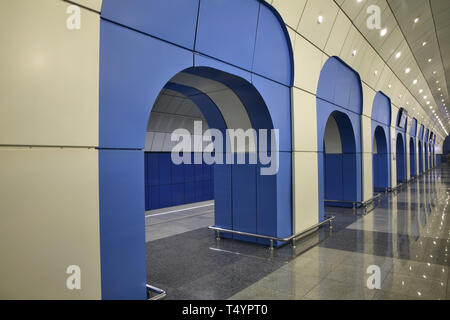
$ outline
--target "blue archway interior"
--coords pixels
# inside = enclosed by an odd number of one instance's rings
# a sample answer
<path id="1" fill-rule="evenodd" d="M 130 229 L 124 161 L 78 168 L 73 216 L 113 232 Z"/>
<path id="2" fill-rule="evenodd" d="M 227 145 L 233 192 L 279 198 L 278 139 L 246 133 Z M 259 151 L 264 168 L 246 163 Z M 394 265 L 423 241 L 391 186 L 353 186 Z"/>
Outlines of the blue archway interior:
<path id="1" fill-rule="evenodd" d="M 410 149 L 410 173 L 411 177 L 416 176 L 416 158 L 415 147 L 414 138 L 412 137 L 411 136 L 409 145 Z"/>
<path id="2" fill-rule="evenodd" d="M 424 169 L 425 171 L 429 169 L 429 129 L 426 129 L 424 137 L 424 154 L 425 158 Z"/>
<path id="3" fill-rule="evenodd" d="M 391 100 L 382 92 L 377 92 L 374 99 L 372 107 L 371 125 L 372 129 L 373 162 L 373 187 L 374 193 L 380 191 L 385 191 L 385 189 L 391 186 L 390 171 L 390 163 L 389 159 L 390 151 L 390 146 L 388 142 L 390 139 L 391 111 Z"/>
<path id="4" fill-rule="evenodd" d="M 398 133 L 397 135 L 396 144 L 396 154 L 397 162 L 396 160 L 397 176 L 397 183 L 405 182 L 406 178 L 406 174 L 405 155 L 405 151 L 404 142 L 402 134 Z"/>
<path id="5" fill-rule="evenodd" d="M 384 129 L 380 126 L 376 126 L 373 142 L 373 182 L 374 192 L 384 192 L 389 186 L 389 173 L 388 169 L 389 163 L 389 156 L 387 144 L 387 140 Z"/>
<path id="6" fill-rule="evenodd" d="M 425 171 L 423 161 L 423 141 L 424 127 L 422 124 L 419 129 L 418 138 L 418 150 L 419 162 L 419 172 L 420 174 L 424 172 Z"/>
<path id="7" fill-rule="evenodd" d="M 397 114 L 397 118 L 395 126 L 396 130 L 396 153 L 397 183 L 402 182 L 406 180 L 406 153 L 405 153 L 407 140 L 406 142 L 407 122 L 407 112 L 404 108 L 400 108 Z"/>
<path id="8" fill-rule="evenodd" d="M 417 119 L 413 118 L 411 123 L 410 132 L 410 173 L 411 177 L 415 176 L 417 175 L 417 171 L 416 150 L 416 146 L 417 126 Z"/>
<path id="9" fill-rule="evenodd" d="M 362 110 L 362 91 L 360 77 L 357 73 L 337 57 L 331 57 L 326 62 L 321 71 L 316 96 L 317 100 L 318 142 L 319 198 L 319 220 L 324 220 L 324 205 L 326 200 L 361 201 L 361 158 L 360 117 Z M 325 131 L 331 117 L 336 122 L 339 129 L 341 144 L 341 153 L 327 154 L 325 148 Z M 340 202 L 327 202 L 331 205 L 348 206 L 348 203 Z"/>
<path id="10" fill-rule="evenodd" d="M 216 221 L 219 225 L 281 237 L 292 235 L 291 134 L 291 92 L 294 71 L 292 48 L 286 27 L 280 16 L 272 6 L 265 1 L 249 0 L 208 1 L 190 0 L 171 0 L 125 1 L 103 0 L 102 5 L 100 27 L 100 88 L 99 111 L 99 184 L 100 238 L 102 299 L 146 299 L 145 222 L 144 218 L 145 202 L 144 158 L 145 134 L 151 109 L 162 89 L 175 75 L 184 70 L 206 77 L 211 77 L 232 89 L 242 100 L 253 126 L 263 128 L 271 121 L 274 128 L 279 130 L 279 169 L 277 175 L 263 177 L 259 175 L 254 181 L 263 193 L 249 195 L 252 200 L 242 199 L 246 205 L 238 208 L 229 208 L 228 215 L 221 221 Z M 255 100 L 263 100 L 271 119 L 266 118 L 266 113 Z M 247 190 L 242 194 L 233 191 L 232 196 L 248 197 Z M 248 212 L 252 214 L 234 215 L 231 211 Z M 277 201 L 271 201 L 271 195 L 275 195 Z M 247 178 L 250 171 L 243 169 Z M 228 171 L 223 178 L 231 177 Z M 223 181 L 225 185 L 233 182 Z"/>

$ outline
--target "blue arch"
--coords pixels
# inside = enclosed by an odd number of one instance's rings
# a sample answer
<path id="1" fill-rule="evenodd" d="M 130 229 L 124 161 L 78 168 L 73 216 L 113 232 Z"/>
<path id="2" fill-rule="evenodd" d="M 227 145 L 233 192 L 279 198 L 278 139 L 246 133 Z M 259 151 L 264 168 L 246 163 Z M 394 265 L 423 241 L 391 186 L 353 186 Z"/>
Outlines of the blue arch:
<path id="1" fill-rule="evenodd" d="M 429 169 L 429 133 L 429 129 L 426 129 L 424 136 L 424 141 L 423 139 L 424 147 L 424 157 L 425 155 L 424 169 L 425 171 Z"/>
<path id="2" fill-rule="evenodd" d="M 423 155 L 423 142 L 424 126 L 422 125 L 420 125 L 419 131 L 417 139 L 418 139 L 418 147 L 419 165 L 419 173 L 423 173 L 424 172 Z"/>
<path id="3" fill-rule="evenodd" d="M 377 151 L 376 155 L 373 151 L 372 161 L 373 165 L 373 181 L 374 193 L 378 191 L 384 191 L 391 185 L 390 180 L 390 163 L 389 159 L 390 151 L 390 147 L 388 143 L 389 139 L 387 139 L 385 130 L 382 126 L 378 125 L 375 129 L 373 136 L 373 149 L 375 146 L 375 142 L 376 140 Z"/>
<path id="4" fill-rule="evenodd" d="M 361 130 L 360 117 L 362 110 L 362 89 L 359 74 L 352 69 L 337 57 L 330 57 L 321 70 L 316 97 L 318 161 L 319 183 L 319 221 L 324 220 L 324 200 L 361 201 L 362 194 L 361 140 Z M 342 149 L 343 153 L 339 155 L 325 155 L 324 148 L 324 136 L 326 125 L 330 116 L 334 117 L 339 127 L 341 135 Z M 334 176 L 329 174 L 333 168 L 342 168 Z M 325 199 L 325 194 L 332 196 L 336 199 Z"/>
<path id="5" fill-rule="evenodd" d="M 144 158 L 145 132 L 151 109 L 160 91 L 178 73 L 193 67 L 200 68 L 192 71 L 215 73 L 211 69 L 219 70 L 213 78 L 231 87 L 239 81 L 247 86 L 232 89 L 243 101 L 253 125 L 266 128 L 271 121 L 273 128 L 279 129 L 280 138 L 279 153 L 279 170 L 277 175 L 254 178 L 262 193 L 251 195 L 253 212 L 273 212 L 254 219 L 250 227 L 260 233 L 282 237 L 292 235 L 291 180 L 291 101 L 290 90 L 293 80 L 293 59 L 291 43 L 284 23 L 274 9 L 264 1 L 250 0 L 207 1 L 191 0 L 145 0 L 125 1 L 103 0 L 100 25 L 100 92 L 99 115 L 99 173 L 102 298 L 107 299 L 145 299 L 145 275 Z M 253 179 L 248 168 L 236 168 L 236 177 Z M 248 215 L 232 226 L 249 232 Z M 230 171 L 223 175 L 224 184 L 229 183 Z M 231 210 L 245 211 L 245 206 Z M 240 192 L 233 191 L 233 196 L 239 196 Z M 240 197 L 244 198 L 249 195 L 244 192 Z M 239 176 L 239 169 L 245 174 Z"/>
<path id="6" fill-rule="evenodd" d="M 411 125 L 409 130 L 410 140 L 410 175 L 412 176 L 416 176 L 417 174 L 417 160 L 416 162 L 417 154 L 416 140 L 417 138 L 417 123 L 418 123 L 416 118 L 412 118 Z"/>
<path id="7" fill-rule="evenodd" d="M 373 155 L 373 181 L 374 191 L 384 191 L 384 189 L 391 186 L 391 180 L 390 178 L 391 174 L 389 157 L 390 153 L 390 136 L 391 114 L 391 102 L 388 96 L 380 91 L 375 96 L 372 107 L 371 126 L 372 146 L 374 146 L 374 139 L 377 139 L 378 153 Z"/>
<path id="8" fill-rule="evenodd" d="M 333 56 L 328 59 L 322 69 L 319 79 L 316 96 L 320 99 L 348 111 L 358 114 L 362 114 L 362 91 L 361 82 L 359 74 L 337 57 Z"/>
<path id="9" fill-rule="evenodd" d="M 403 135 L 399 132 L 398 131 L 396 138 L 396 157 L 397 179 L 397 183 L 405 182 L 406 178 L 406 160 L 404 135 Z"/>

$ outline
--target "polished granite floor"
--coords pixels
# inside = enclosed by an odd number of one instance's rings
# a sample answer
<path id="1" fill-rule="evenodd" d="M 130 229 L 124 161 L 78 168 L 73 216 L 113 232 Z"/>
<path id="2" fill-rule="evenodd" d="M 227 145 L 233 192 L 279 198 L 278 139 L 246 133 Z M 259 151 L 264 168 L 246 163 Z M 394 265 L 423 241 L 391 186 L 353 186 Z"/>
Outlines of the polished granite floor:
<path id="1" fill-rule="evenodd" d="M 194 208 L 152 217 L 155 212 L 150 212 L 147 221 L 147 282 L 166 290 L 168 294 L 167 299 L 431 299 L 450 299 L 449 267 L 448 250 L 450 246 L 450 224 L 448 202 L 450 198 L 450 166 L 443 166 L 430 171 L 409 184 L 405 185 L 399 193 L 384 195 L 379 205 L 365 216 L 352 214 L 352 209 L 326 208 L 327 214 L 336 216 L 332 231 L 325 227 L 298 242 L 296 248 L 287 246 L 271 251 L 260 245 L 228 240 L 217 241 L 207 226 L 213 222 L 211 207 Z M 366 284 L 369 277 L 367 268 L 376 265 L 380 271 L 380 289 L 369 289 Z"/>

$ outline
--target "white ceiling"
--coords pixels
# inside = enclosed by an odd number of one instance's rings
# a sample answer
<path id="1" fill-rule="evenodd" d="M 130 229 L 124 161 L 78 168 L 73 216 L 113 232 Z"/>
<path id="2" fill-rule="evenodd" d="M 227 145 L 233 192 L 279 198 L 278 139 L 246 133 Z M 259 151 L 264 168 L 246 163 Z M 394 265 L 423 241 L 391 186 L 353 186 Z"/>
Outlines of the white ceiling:
<path id="1" fill-rule="evenodd" d="M 448 133 L 450 127 L 447 109 L 449 105 L 448 100 L 450 68 L 450 0 L 336 0 L 335 1 L 352 21 L 356 27 L 419 103 L 423 109 L 435 123 L 437 128 L 443 126 Z M 369 15 L 366 10 L 371 4 L 379 7 L 381 11 L 381 30 L 367 28 L 367 19 Z M 386 28 L 384 36 L 379 32 Z M 414 112 L 411 116 L 416 116 Z"/>

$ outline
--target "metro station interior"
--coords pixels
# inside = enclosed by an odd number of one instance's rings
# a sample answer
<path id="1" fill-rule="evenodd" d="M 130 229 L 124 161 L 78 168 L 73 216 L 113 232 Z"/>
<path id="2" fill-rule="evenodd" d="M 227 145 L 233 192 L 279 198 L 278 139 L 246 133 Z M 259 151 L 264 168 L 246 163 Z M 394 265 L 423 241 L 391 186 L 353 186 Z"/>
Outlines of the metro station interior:
<path id="1" fill-rule="evenodd" d="M 450 87 L 450 0 L 28 0 L 0 1 L 1 42 L 0 143 L 0 300 L 441 300 L 450 300 L 449 254 L 450 244 L 450 137 L 449 95 Z"/>

